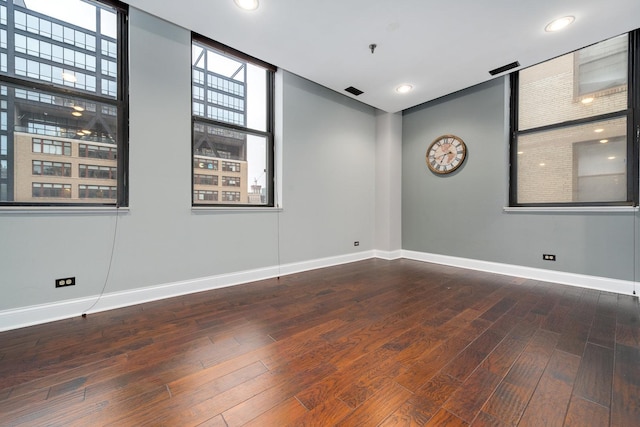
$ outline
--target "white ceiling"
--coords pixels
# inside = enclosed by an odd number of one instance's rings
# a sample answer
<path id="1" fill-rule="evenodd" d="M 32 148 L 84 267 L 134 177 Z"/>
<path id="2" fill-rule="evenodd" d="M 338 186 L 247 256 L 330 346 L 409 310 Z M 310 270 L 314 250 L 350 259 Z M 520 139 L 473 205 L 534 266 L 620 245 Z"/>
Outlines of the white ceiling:
<path id="1" fill-rule="evenodd" d="M 260 0 L 260 6 L 256 11 L 248 12 L 237 9 L 233 0 L 125 0 L 130 5 L 220 42 L 384 111 L 396 112 L 471 86 L 493 78 L 488 71 L 515 61 L 525 67 L 640 27 L 640 0 L 314 0 Z M 563 32 L 546 34 L 543 27 L 552 20 L 566 15 L 575 15 L 575 22 Z M 414 91 L 403 95 L 396 93 L 394 88 L 403 83 L 413 84 Z M 352 85 L 365 93 L 355 98 L 343 90 Z M 374 54 L 368 49 L 371 43 L 378 44 Z"/>

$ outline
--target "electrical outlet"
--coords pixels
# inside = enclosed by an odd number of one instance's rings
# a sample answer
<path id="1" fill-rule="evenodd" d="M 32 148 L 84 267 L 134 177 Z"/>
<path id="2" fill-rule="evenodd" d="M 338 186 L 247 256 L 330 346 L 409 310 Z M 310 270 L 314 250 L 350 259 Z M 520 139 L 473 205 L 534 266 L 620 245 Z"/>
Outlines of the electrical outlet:
<path id="1" fill-rule="evenodd" d="M 543 260 L 548 261 L 556 261 L 556 255 L 554 254 L 543 254 Z"/>
<path id="2" fill-rule="evenodd" d="M 70 278 L 66 278 L 56 279 L 55 283 L 55 287 L 57 288 L 71 286 L 75 286 L 76 282 L 76 278 L 74 277 L 68 277 Z"/>
<path id="3" fill-rule="evenodd" d="M 359 244 L 359 241 L 354 241 L 354 246 L 359 246 L 360 242 Z"/>

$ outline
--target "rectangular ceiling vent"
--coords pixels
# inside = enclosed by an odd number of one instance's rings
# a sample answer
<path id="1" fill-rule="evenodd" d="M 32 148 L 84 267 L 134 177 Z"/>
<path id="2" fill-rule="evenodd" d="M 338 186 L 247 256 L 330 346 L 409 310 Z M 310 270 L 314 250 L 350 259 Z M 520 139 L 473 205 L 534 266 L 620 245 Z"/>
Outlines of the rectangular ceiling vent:
<path id="1" fill-rule="evenodd" d="M 364 92 L 352 86 L 349 87 L 344 90 L 356 96 L 358 96 L 362 94 Z"/>
<path id="2" fill-rule="evenodd" d="M 515 60 L 515 62 L 508 64 L 490 71 L 488 72 L 493 76 L 499 74 L 512 69 L 520 66 L 519 62 Z"/>

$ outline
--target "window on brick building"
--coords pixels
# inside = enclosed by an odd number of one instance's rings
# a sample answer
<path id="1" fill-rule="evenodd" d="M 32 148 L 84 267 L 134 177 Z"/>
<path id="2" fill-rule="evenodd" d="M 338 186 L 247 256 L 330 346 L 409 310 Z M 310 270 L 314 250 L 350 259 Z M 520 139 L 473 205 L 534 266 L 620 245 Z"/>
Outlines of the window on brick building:
<path id="1" fill-rule="evenodd" d="M 0 163 L 3 167 L 0 177 L 0 206 L 24 205 L 29 206 L 63 205 L 68 206 L 96 205 L 101 206 L 126 206 L 128 202 L 126 175 L 127 163 L 128 114 L 127 95 L 127 5 L 116 0 L 72 0 L 64 1 L 0 0 Z M 96 178 L 113 180 L 110 185 L 93 188 Z M 44 177 L 56 177 L 48 183 Z"/>
<path id="2" fill-rule="evenodd" d="M 274 160 L 273 155 L 274 137 L 273 133 L 274 121 L 274 79 L 276 67 L 198 35 L 194 34 L 192 40 L 192 153 L 193 159 L 192 202 L 194 206 L 274 206 Z M 240 191 L 223 191 L 223 187 L 231 187 Z M 218 181 L 219 170 L 225 173 Z"/>
<path id="3" fill-rule="evenodd" d="M 551 206 L 638 205 L 638 157 L 634 141 L 635 129 L 632 106 L 636 103 L 631 87 L 634 80 L 631 76 L 639 72 L 629 66 L 638 35 L 634 33 L 619 36 L 516 72 L 511 77 L 511 147 L 510 206 Z"/>

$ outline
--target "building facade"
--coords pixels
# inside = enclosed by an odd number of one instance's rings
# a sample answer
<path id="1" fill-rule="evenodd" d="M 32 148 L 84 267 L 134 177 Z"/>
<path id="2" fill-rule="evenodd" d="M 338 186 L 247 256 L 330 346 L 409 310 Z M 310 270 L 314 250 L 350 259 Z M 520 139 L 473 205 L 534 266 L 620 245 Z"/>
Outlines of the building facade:
<path id="1" fill-rule="evenodd" d="M 627 182 L 627 116 L 615 113 L 626 110 L 628 95 L 627 75 L 628 35 L 622 35 L 519 71 L 518 126 L 519 131 L 534 130 L 518 137 L 517 163 L 518 167 L 517 182 L 518 203 L 537 203 L 608 202 L 626 200 Z M 549 125 L 574 122 L 585 121 L 574 125 L 549 129 Z M 606 117 L 596 122 L 586 120 L 594 116 Z"/>
<path id="2" fill-rule="evenodd" d="M 114 202 L 117 196 L 117 172 L 116 151 L 112 144 L 58 137 L 51 137 L 26 133 L 14 132 L 14 167 L 15 175 L 14 200 L 18 202 L 41 202 L 80 201 L 102 203 Z"/>
<path id="3" fill-rule="evenodd" d="M 247 134 L 237 128 L 247 126 L 247 63 L 227 55 L 204 42 L 194 41 L 192 45 L 192 106 L 195 119 L 193 129 L 193 204 L 251 204 L 254 199 L 250 199 L 248 189 Z"/>
<path id="4" fill-rule="evenodd" d="M 0 163 L 2 170 L 0 177 L 0 202 L 37 203 L 115 203 L 118 177 L 117 152 L 117 110 L 115 106 L 98 100 L 116 100 L 118 83 L 116 13 L 111 9 L 91 3 L 82 3 L 82 10 L 75 11 L 83 18 L 58 19 L 28 8 L 24 1 L 12 1 L 0 0 L 0 72 L 17 81 L 34 82 L 33 87 L 5 81 L 0 87 Z M 70 89 L 65 92 L 48 88 Z"/>

